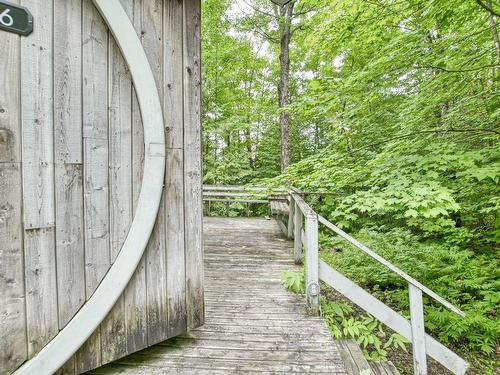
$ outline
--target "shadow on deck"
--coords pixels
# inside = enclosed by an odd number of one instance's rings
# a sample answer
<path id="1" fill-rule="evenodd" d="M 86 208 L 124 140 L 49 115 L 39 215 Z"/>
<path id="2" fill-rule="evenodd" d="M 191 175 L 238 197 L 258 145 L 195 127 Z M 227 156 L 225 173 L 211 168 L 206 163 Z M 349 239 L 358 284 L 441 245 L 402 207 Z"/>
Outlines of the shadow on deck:
<path id="1" fill-rule="evenodd" d="M 204 227 L 205 249 L 205 295 L 206 321 L 205 325 L 184 335 L 149 348 L 91 372 L 93 374 L 197 374 L 276 373 L 287 374 L 296 373 L 347 374 L 341 355 L 339 343 L 334 342 L 323 319 L 306 315 L 304 297 L 287 292 L 280 282 L 280 272 L 287 270 L 299 270 L 293 261 L 293 244 L 283 236 L 276 221 L 259 218 L 210 218 L 205 219 Z"/>

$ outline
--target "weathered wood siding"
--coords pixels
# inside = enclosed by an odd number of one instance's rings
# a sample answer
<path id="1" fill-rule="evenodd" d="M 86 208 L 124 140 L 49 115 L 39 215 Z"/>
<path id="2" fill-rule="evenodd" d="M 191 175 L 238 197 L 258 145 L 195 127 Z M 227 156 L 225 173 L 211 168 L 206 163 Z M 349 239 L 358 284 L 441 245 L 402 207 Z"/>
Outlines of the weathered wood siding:
<path id="1" fill-rule="evenodd" d="M 128 67 L 113 37 L 90 0 L 10 0 L 28 8 L 33 14 L 36 28 L 30 36 L 24 37 L 0 31 L 0 196 L 0 375 L 10 374 L 26 360 L 33 357 L 65 326 L 92 295 L 118 255 L 133 218 L 141 185 L 144 145 L 141 115 Z M 200 0 L 120 0 L 142 41 L 155 78 L 164 109 L 167 156 L 164 194 L 157 222 L 144 256 L 126 290 L 106 319 L 61 371 L 65 373 L 81 373 L 184 332 L 204 322 L 203 288 L 200 94 Z"/>

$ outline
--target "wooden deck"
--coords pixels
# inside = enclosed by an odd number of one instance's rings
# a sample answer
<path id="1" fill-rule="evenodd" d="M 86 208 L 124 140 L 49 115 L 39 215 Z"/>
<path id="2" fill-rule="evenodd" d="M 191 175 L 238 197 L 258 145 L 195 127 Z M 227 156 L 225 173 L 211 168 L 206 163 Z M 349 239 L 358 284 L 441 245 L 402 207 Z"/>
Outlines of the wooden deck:
<path id="1" fill-rule="evenodd" d="M 293 244 L 285 239 L 274 220 L 247 218 L 206 218 L 204 231 L 205 243 L 205 280 L 206 322 L 204 326 L 178 338 L 170 340 L 127 357 L 91 372 L 95 374 L 235 374 L 247 373 L 288 374 L 296 373 L 347 374 L 340 353 L 339 345 L 333 341 L 323 319 L 306 315 L 304 298 L 286 291 L 280 283 L 280 272 L 297 269 L 293 262 Z"/>

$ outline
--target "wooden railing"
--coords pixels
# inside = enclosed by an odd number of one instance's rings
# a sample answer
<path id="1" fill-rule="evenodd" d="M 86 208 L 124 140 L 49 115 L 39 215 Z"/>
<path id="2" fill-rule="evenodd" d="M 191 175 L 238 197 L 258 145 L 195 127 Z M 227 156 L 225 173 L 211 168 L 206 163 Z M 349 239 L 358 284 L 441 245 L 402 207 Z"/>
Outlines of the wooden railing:
<path id="1" fill-rule="evenodd" d="M 215 203 L 223 203 L 225 207 L 225 212 L 226 216 L 230 216 L 231 205 L 237 203 L 245 205 L 246 216 L 251 216 L 251 205 L 266 205 L 267 211 L 269 214 L 269 204 L 273 197 L 281 195 L 281 196 L 287 197 L 287 189 L 271 189 L 264 187 L 254 187 L 211 185 L 203 185 L 203 199 L 205 211 L 208 217 L 210 216 L 212 211 L 212 205 Z"/>
<path id="2" fill-rule="evenodd" d="M 468 365 L 462 358 L 433 338 L 425 333 L 424 324 L 424 315 L 422 294 L 424 293 L 459 315 L 464 316 L 462 311 L 360 242 L 352 237 L 323 217 L 317 214 L 303 199 L 296 188 L 289 191 L 290 202 L 286 233 L 289 238 L 294 238 L 294 257 L 296 263 L 300 263 L 303 257 L 302 250 L 304 248 L 306 275 L 306 295 L 307 303 L 312 311 L 319 315 L 319 308 L 320 280 L 344 295 L 344 296 L 411 342 L 413 350 L 414 375 L 427 375 L 427 354 L 431 356 L 454 374 L 461 375 L 466 372 Z M 407 281 L 409 290 L 410 314 L 410 322 L 405 318 L 324 262 L 319 259 L 318 227 L 320 223 Z"/>

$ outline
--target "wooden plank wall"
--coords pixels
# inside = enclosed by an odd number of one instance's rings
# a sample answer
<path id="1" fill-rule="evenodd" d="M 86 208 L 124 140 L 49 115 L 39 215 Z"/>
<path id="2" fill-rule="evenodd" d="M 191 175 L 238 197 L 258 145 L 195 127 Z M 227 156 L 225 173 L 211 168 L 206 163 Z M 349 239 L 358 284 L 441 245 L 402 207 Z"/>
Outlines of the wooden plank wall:
<path id="1" fill-rule="evenodd" d="M 112 35 L 90 0 L 13 0 L 31 10 L 35 20 L 35 32 L 26 38 L 0 30 L 0 70 L 7 73 L 0 77 L 0 346 L 0 374 L 10 374 L 26 360 L 33 357 L 65 326 L 92 295 L 118 255 L 133 218 L 140 190 L 144 155 L 143 130 L 137 98 L 127 66 Z M 166 140 L 166 172 L 164 193 L 156 225 L 143 258 L 124 293 L 103 323 L 59 373 L 81 373 L 184 332 L 189 328 L 201 325 L 204 319 L 203 288 L 200 90 L 200 0 L 120 0 L 140 37 L 152 68 L 164 109 Z"/>

